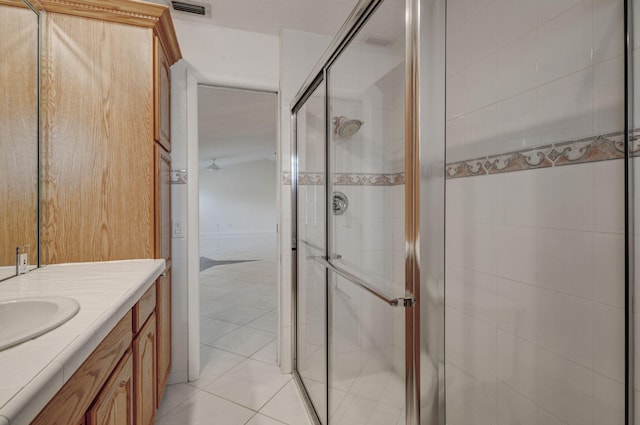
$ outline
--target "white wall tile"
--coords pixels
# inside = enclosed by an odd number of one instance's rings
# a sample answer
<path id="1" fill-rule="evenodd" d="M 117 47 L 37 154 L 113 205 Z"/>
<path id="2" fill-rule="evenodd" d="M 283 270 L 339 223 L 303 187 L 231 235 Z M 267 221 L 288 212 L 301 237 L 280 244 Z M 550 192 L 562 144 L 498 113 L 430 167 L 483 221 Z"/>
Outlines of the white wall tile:
<path id="1" fill-rule="evenodd" d="M 591 1 L 585 0 L 539 28 L 539 79 L 540 83 L 545 83 L 587 67 L 591 65 L 592 55 L 592 8 Z"/>
<path id="2" fill-rule="evenodd" d="M 536 1 L 526 0 L 498 0 L 497 7 L 498 45 L 505 45 L 527 33 L 536 29 L 537 25 L 538 6 Z"/>
<path id="3" fill-rule="evenodd" d="M 588 163 L 577 165 L 558 167 L 554 167 L 543 170 L 538 170 L 538 187 L 536 193 L 536 200 L 538 208 L 538 227 L 571 230 L 584 230 L 589 231 L 593 230 L 594 216 L 593 208 L 594 198 L 594 186 L 593 181 L 594 177 L 593 164 Z"/>
<path id="4" fill-rule="evenodd" d="M 590 232 L 553 230 L 549 229 L 540 229 L 538 236 L 537 269 L 538 285 L 553 290 L 591 300 L 593 296 L 594 283 L 593 279 L 594 245 L 594 234 Z"/>
<path id="5" fill-rule="evenodd" d="M 497 99 L 502 100 L 519 93 L 536 88 L 538 82 L 537 67 L 537 58 L 538 42 L 537 31 L 532 31 L 500 49 L 497 54 Z"/>
<path id="6" fill-rule="evenodd" d="M 536 284 L 537 280 L 537 273 L 538 233 L 534 228 L 495 226 L 495 233 L 488 237 L 495 238 L 496 244 L 497 270 L 497 276 L 524 283 Z M 491 247 L 485 247 L 488 251 Z"/>
<path id="7" fill-rule="evenodd" d="M 621 25 L 624 19 L 624 6 L 622 0 L 593 0 L 593 34 L 594 44 L 593 49 L 594 63 L 609 59 L 624 53 L 624 25 Z M 637 33 L 637 31 L 632 32 Z"/>
<path id="8" fill-rule="evenodd" d="M 601 232 L 616 233 L 620 234 L 624 232 L 624 221 L 625 217 L 624 204 L 624 190 L 625 186 L 624 181 L 624 162 L 620 160 L 597 162 L 593 164 L 594 170 L 594 231 Z"/>
<path id="9" fill-rule="evenodd" d="M 498 328 L 532 342 L 537 342 L 538 336 L 538 289 L 533 286 L 512 281 L 498 278 L 497 283 L 497 320 Z"/>
<path id="10" fill-rule="evenodd" d="M 593 289 L 593 300 L 619 308 L 624 308 L 625 298 L 625 239 L 623 234 L 594 233 L 594 245 L 593 280 L 594 284 Z"/>
<path id="11" fill-rule="evenodd" d="M 514 424 L 527 425 L 538 425 L 538 409 L 536 404 L 503 383 L 499 383 L 498 390 L 498 425 L 510 425 Z"/>
<path id="12" fill-rule="evenodd" d="M 471 1 L 467 0 L 464 1 L 465 9 L 465 18 L 467 22 L 475 18 L 479 15 L 488 10 L 492 12 L 496 11 L 497 3 L 495 0 L 483 0 Z"/>
<path id="13" fill-rule="evenodd" d="M 624 60 L 623 56 L 618 56 L 604 62 L 594 65 L 594 86 L 593 90 L 594 124 L 594 132 L 597 134 L 605 134 L 624 130 L 624 91 L 625 87 L 624 78 Z"/>
<path id="14" fill-rule="evenodd" d="M 463 238 L 462 251 L 458 254 L 462 265 L 470 269 L 486 273 L 494 274 L 496 269 L 496 260 L 495 239 L 493 235 L 493 226 L 484 224 L 465 224 L 463 231 Z"/>
<path id="15" fill-rule="evenodd" d="M 454 425 L 467 425 L 466 410 L 466 382 L 465 373 L 459 368 L 447 361 L 446 365 L 447 375 L 447 385 L 445 386 L 447 405 L 447 423 Z"/>
<path id="16" fill-rule="evenodd" d="M 625 413 L 625 398 L 624 385 L 620 383 L 598 374 L 594 374 L 594 408 L 593 425 L 621 425 L 625 424 L 624 411 Z"/>
<path id="17" fill-rule="evenodd" d="M 541 289 L 538 296 L 539 304 L 538 318 L 539 322 L 539 344 L 546 349 L 589 368 L 591 367 L 593 359 L 593 302 L 565 295 L 552 291 Z"/>
<path id="18" fill-rule="evenodd" d="M 463 87 L 466 93 L 466 104 L 463 105 L 467 110 L 472 111 L 485 107 L 496 102 L 497 90 L 497 83 L 496 79 L 497 69 L 497 58 L 494 52 L 468 67 L 465 73 L 465 83 Z"/>
<path id="19" fill-rule="evenodd" d="M 511 173 L 507 176 L 495 176 L 496 180 L 494 184 L 495 191 L 501 194 L 497 204 L 495 215 L 496 218 L 495 223 L 500 225 L 509 226 L 522 226 L 531 227 L 535 226 L 538 221 L 538 205 L 536 196 L 538 183 L 537 180 L 540 174 L 539 170 L 530 170 L 519 172 Z M 447 199 L 450 193 L 447 190 Z"/>
<path id="20" fill-rule="evenodd" d="M 473 143 L 474 152 L 477 157 L 481 156 L 490 155 L 496 153 L 496 144 L 497 112 L 496 105 L 494 104 L 468 114 L 470 136 Z"/>
<path id="21" fill-rule="evenodd" d="M 470 380 L 470 385 L 467 386 L 467 413 L 469 418 L 472 419 L 472 423 L 480 425 L 495 425 L 497 422 L 497 413 L 496 409 L 497 401 L 497 383 L 495 378 L 489 379 L 490 378 L 480 379 L 472 377 Z"/>
<path id="22" fill-rule="evenodd" d="M 455 307 L 478 319 L 491 324 L 496 324 L 496 276 L 461 268 L 453 268 L 447 280 L 446 295 L 446 300 L 447 304 Z"/>
<path id="23" fill-rule="evenodd" d="M 624 383 L 625 373 L 624 367 L 625 361 L 625 315 L 623 309 L 616 308 L 597 303 L 594 303 L 593 314 L 593 330 L 594 340 L 593 369 L 620 383 Z"/>
<path id="24" fill-rule="evenodd" d="M 633 214 L 634 212 L 633 221 L 635 223 L 634 230 L 636 235 L 640 235 L 640 196 L 634 196 L 633 203 Z M 633 176 L 633 188 L 640 188 L 640 157 L 635 157 L 632 162 Z M 636 280 L 636 282 L 640 282 L 640 280 Z M 640 238 L 636 238 L 636 240 L 640 239 Z"/>
<path id="25" fill-rule="evenodd" d="M 536 115 L 537 109 L 537 90 L 530 90 L 498 103 L 497 106 L 497 123 L 496 138 L 497 148 L 496 153 L 505 152 L 510 152 L 540 145 L 540 139 L 538 131 Z"/>
<path id="26" fill-rule="evenodd" d="M 468 116 L 464 115 L 448 121 L 446 125 L 447 161 L 453 162 L 474 157 L 475 151 L 472 144 L 473 140 L 471 136 L 471 122 Z"/>
<path id="27" fill-rule="evenodd" d="M 540 370 L 538 399 L 542 407 L 554 416 L 570 425 L 580 425 L 592 423 L 593 413 L 593 373 L 588 369 L 545 350 L 540 349 L 539 354 L 539 360 Z M 546 424 L 554 422 L 539 422 Z"/>
<path id="28" fill-rule="evenodd" d="M 505 384 L 517 391 L 531 400 L 536 400 L 538 391 L 538 347 L 534 344 L 505 332 L 498 330 L 498 362 L 498 378 L 500 382 Z"/>
<path id="29" fill-rule="evenodd" d="M 593 97 L 592 93 L 593 79 L 593 72 L 591 68 L 587 68 L 538 87 L 538 108 L 539 130 L 541 138 L 541 144 L 552 143 L 573 140 L 592 135 L 593 127 Z"/>
<path id="30" fill-rule="evenodd" d="M 549 413 L 542 409 L 538 409 L 538 423 L 540 424 L 551 425 L 567 425 L 567 423 L 562 421 Z"/>
<path id="31" fill-rule="evenodd" d="M 539 24 L 543 24 L 559 15 L 572 7 L 579 5 L 584 0 L 538 0 L 538 4 Z"/>
<path id="32" fill-rule="evenodd" d="M 448 17 L 447 22 L 450 29 L 446 42 L 447 60 L 446 72 L 447 76 L 458 74 L 464 71 L 466 62 L 466 40 L 464 28 L 464 17 L 451 19 L 450 17 L 453 13 L 452 8 L 448 8 Z M 460 19 L 462 22 L 460 25 L 459 21 Z"/>
<path id="33" fill-rule="evenodd" d="M 490 224 L 495 223 L 496 211 L 499 207 L 502 196 L 502 192 L 494 190 L 496 181 L 491 175 L 485 178 L 477 179 L 463 179 L 460 185 L 460 194 L 456 197 L 457 205 L 455 207 L 459 209 L 458 214 L 466 220 L 473 223 L 486 224 Z M 449 192 L 447 189 L 447 199 Z M 451 216 L 447 215 L 448 220 Z"/>
<path id="34" fill-rule="evenodd" d="M 634 391 L 634 405 L 640 405 L 640 391 Z M 634 423 L 640 423 L 640 409 L 633 409 L 635 410 L 634 415 Z"/>
<path id="35" fill-rule="evenodd" d="M 464 327 L 470 331 L 466 336 L 464 343 L 464 358 L 466 363 L 471 365 L 470 372 L 479 378 L 489 379 L 497 377 L 497 333 L 495 325 L 489 325 L 475 319 L 470 316 L 464 316 Z"/>
<path id="36" fill-rule="evenodd" d="M 448 336 L 445 340 L 445 351 L 447 352 L 446 361 L 454 365 L 461 370 L 464 370 L 468 373 L 467 369 L 465 367 L 464 355 L 465 343 L 465 326 L 463 313 L 457 309 L 453 308 L 447 308 L 447 319 L 445 322 L 445 334 Z"/>
<path id="37" fill-rule="evenodd" d="M 447 96 L 446 115 L 446 119 L 449 120 L 462 115 L 468 110 L 468 96 L 466 80 L 467 76 L 465 72 L 461 72 L 448 78 L 446 84 Z"/>
<path id="38" fill-rule="evenodd" d="M 497 28 L 496 24 L 497 18 L 497 8 L 495 0 L 483 0 L 481 1 L 467 2 L 466 21 L 466 66 L 473 64 L 485 58 L 496 50 L 497 42 Z"/>

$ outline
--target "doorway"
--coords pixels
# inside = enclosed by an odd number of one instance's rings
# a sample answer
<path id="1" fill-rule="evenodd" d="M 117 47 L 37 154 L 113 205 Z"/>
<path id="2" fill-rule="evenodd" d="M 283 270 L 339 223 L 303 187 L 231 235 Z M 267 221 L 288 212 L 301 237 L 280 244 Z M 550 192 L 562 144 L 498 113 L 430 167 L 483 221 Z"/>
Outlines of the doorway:
<path id="1" fill-rule="evenodd" d="M 236 360 L 240 358 L 256 360 L 276 365 L 277 305 L 276 224 L 277 220 L 276 191 L 277 93 L 228 88 L 200 84 L 198 88 L 200 252 L 200 314 L 201 372 L 199 382 L 207 386 L 206 380 L 218 375 L 216 362 L 224 352 Z"/>

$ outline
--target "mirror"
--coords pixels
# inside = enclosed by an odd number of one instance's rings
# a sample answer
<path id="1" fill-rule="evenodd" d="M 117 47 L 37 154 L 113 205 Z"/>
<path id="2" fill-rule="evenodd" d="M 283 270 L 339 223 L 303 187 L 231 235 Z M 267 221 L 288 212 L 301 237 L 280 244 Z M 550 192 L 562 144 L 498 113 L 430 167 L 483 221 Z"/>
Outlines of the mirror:
<path id="1" fill-rule="evenodd" d="M 17 258 L 16 247 L 21 246 L 28 246 L 28 254 L 23 271 L 36 267 L 38 263 L 38 215 L 39 97 L 39 16 L 35 8 L 19 0 L 0 0 L 0 52 L 4 53 L 0 65 L 0 280 L 15 276 L 17 271 L 16 262 Z"/>

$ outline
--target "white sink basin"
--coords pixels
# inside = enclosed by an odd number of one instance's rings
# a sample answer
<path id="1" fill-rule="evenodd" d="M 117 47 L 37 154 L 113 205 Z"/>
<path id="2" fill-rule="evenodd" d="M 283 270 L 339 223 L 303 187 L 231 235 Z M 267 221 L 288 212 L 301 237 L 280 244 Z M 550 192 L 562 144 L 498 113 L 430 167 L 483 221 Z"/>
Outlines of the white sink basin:
<path id="1" fill-rule="evenodd" d="M 67 321 L 77 313 L 80 306 L 76 300 L 69 298 L 52 296 L 37 298 L 22 298 L 0 301 L 0 351 L 41 335 L 59 326 Z"/>

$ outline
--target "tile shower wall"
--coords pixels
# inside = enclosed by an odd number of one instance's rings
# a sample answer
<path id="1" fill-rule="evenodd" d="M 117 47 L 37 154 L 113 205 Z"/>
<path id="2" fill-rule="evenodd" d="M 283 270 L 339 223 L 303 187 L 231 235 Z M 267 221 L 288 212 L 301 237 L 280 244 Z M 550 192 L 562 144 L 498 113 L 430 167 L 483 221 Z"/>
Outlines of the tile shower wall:
<path id="1" fill-rule="evenodd" d="M 623 423 L 624 398 L 612 396 L 624 392 L 624 274 L 623 191 L 610 189 L 619 187 L 623 174 L 622 161 L 607 161 L 546 170 L 534 170 L 501 175 L 451 180 L 447 181 L 446 270 L 446 311 L 448 407 L 450 424 L 499 424 L 516 422 L 545 424 L 543 415 L 550 415 L 565 424 L 606 423 Z M 606 411 L 607 422 L 595 421 Z"/>
<path id="2" fill-rule="evenodd" d="M 342 256 L 338 264 L 386 293 L 398 297 L 404 296 L 405 229 L 404 224 L 404 77 L 405 73 L 403 57 L 392 50 L 383 52 L 365 46 L 347 53 L 334 68 L 329 81 L 334 93 L 331 104 L 332 116 L 346 116 L 364 121 L 360 131 L 348 139 L 333 136 L 333 169 L 337 173 L 370 173 L 403 177 L 383 185 L 345 185 L 334 176 L 334 190 L 344 193 L 349 200 L 349 207 L 343 215 L 333 216 L 335 253 Z M 341 327 L 347 324 L 346 317 L 352 317 L 351 329 L 358 330 L 348 337 L 343 336 L 339 340 L 360 339 L 360 349 L 369 350 L 380 363 L 396 373 L 398 377 L 404 376 L 404 312 L 400 309 L 390 309 L 349 282 L 339 279 L 336 282 L 337 291 L 334 298 L 357 312 L 351 315 L 345 314 L 339 322 Z M 360 81 L 361 92 L 347 94 L 349 100 L 340 97 L 350 86 L 351 79 L 346 71 L 356 72 L 374 68 L 378 73 L 371 72 L 370 83 Z M 348 348 L 335 345 L 336 357 Z M 378 66 L 366 66 L 367 61 L 376 62 Z M 361 368 L 353 367 L 351 372 L 357 374 Z"/>
<path id="3" fill-rule="evenodd" d="M 448 2 L 447 32 L 447 161 L 452 162 L 618 131 L 623 129 L 623 49 L 622 0 L 555 1 L 551 0 L 488 0 L 484 1 L 456 0 Z"/>
<path id="4" fill-rule="evenodd" d="M 447 424 L 624 424 L 624 163 L 619 159 L 453 179 L 446 181 L 446 326 Z M 553 1 L 550 0 L 448 1 L 447 66 L 447 164 L 617 132 L 624 130 L 622 2 L 617 0 Z"/>

